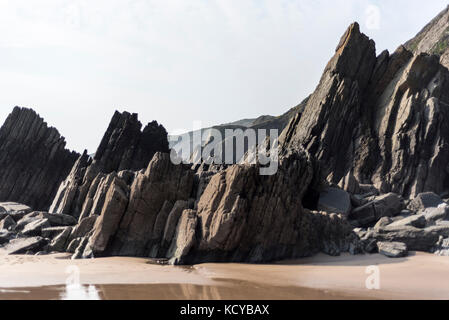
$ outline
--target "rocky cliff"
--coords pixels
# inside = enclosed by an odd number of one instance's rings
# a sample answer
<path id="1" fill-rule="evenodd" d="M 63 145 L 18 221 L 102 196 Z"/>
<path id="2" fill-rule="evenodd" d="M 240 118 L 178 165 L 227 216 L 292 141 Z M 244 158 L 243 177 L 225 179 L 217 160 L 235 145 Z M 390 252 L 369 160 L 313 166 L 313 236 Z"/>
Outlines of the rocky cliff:
<path id="1" fill-rule="evenodd" d="M 142 131 L 136 115 L 116 112 L 93 160 L 85 153 L 79 157 L 66 180 L 62 183 L 51 207 L 51 213 L 37 212 L 17 204 L 0 204 L 0 250 L 8 253 L 69 251 L 76 259 L 111 255 L 148 257 L 180 264 L 211 262 L 262 262 L 307 256 L 320 252 L 337 255 L 342 252 L 361 253 L 379 252 L 391 257 L 405 256 L 410 249 L 449 254 L 449 200 L 444 198 L 449 196 L 449 72 L 438 56 L 420 52 L 414 53 L 402 45 L 392 54 L 386 51 L 376 56 L 375 43 L 360 31 L 356 22 L 345 32 L 316 89 L 290 121 L 280 137 L 281 150 L 278 172 L 271 176 L 259 175 L 260 166 L 247 164 L 223 166 L 200 164 L 194 166 L 173 164 L 168 153 L 167 132 L 155 122 Z"/>
<path id="2" fill-rule="evenodd" d="M 76 257 L 123 256 L 135 256 L 166 259 L 175 264 L 197 263 L 211 261 L 234 261 L 263 262 L 286 258 L 302 257 L 321 252 L 337 255 L 343 251 L 349 251 L 355 239 L 351 226 L 340 215 L 315 212 L 302 208 L 302 199 L 313 180 L 314 173 L 312 159 L 304 152 L 295 152 L 282 159 L 280 172 L 272 177 L 260 176 L 257 166 L 236 165 L 213 175 L 205 190 L 199 194 L 195 184 L 196 174 L 188 166 L 172 164 L 168 154 L 157 153 L 146 169 L 130 179 L 123 173 L 109 175 L 111 182 L 105 194 L 104 204 L 98 215 L 94 214 L 84 218 L 79 224 L 76 232 L 67 233 L 63 239 L 56 239 L 52 245 L 57 247 L 62 241 L 64 250 L 74 253 Z"/>
<path id="3" fill-rule="evenodd" d="M 85 153 L 79 157 L 66 180 L 62 182 L 50 209 L 51 213 L 61 213 L 83 218 L 88 216 L 92 213 L 100 213 L 104 200 L 104 194 L 111 182 L 110 173 L 128 170 L 132 176 L 134 171 L 146 168 L 153 156 L 157 152 L 168 152 L 168 146 L 167 133 L 164 127 L 155 122 L 151 122 L 142 131 L 142 124 L 138 121 L 137 114 L 123 113 L 116 112 L 112 119 L 93 159 Z"/>
<path id="4" fill-rule="evenodd" d="M 358 24 L 351 25 L 342 38 L 334 56 L 327 66 L 319 85 L 311 97 L 301 117 L 293 119 L 282 135 L 281 142 L 284 146 L 294 148 L 303 147 L 319 160 L 323 168 L 323 178 L 332 183 L 337 184 L 349 174 L 353 174 L 361 184 L 374 184 L 382 193 L 394 192 L 407 197 L 413 197 L 422 192 L 429 191 L 440 193 L 449 190 L 449 168 L 447 162 L 449 155 L 449 95 L 449 72 L 439 62 L 438 57 L 425 54 L 414 55 L 404 47 L 399 47 L 392 55 L 385 51 L 376 57 L 374 42 L 360 32 Z"/>
<path id="5" fill-rule="evenodd" d="M 37 113 L 30 109 L 16 107 L 8 117 L 0 130 L 0 201 L 14 201 L 24 203 L 38 210 L 48 210 L 54 196 L 60 183 L 65 179 L 79 154 L 65 149 L 66 143 L 55 128 L 48 127 L 44 121 Z"/>

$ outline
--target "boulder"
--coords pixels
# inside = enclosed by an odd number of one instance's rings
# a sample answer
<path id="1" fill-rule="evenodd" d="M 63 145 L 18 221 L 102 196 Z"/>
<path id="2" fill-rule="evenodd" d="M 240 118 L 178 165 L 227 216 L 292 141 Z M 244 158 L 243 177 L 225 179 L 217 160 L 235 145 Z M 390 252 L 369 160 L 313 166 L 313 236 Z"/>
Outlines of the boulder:
<path id="1" fill-rule="evenodd" d="M 69 215 L 61 214 L 54 214 L 45 212 L 41 212 L 36 216 L 43 219 L 48 219 L 51 226 L 54 227 L 59 227 L 64 226 L 62 227 L 68 226 L 72 226 L 77 224 L 77 220 L 73 217 Z"/>
<path id="2" fill-rule="evenodd" d="M 26 215 L 23 219 L 32 220 L 40 220 L 44 219 L 48 220 L 50 226 L 55 227 L 68 226 L 72 226 L 77 224 L 77 220 L 73 217 L 68 215 L 62 214 L 53 214 L 51 213 L 34 211 Z M 22 224 L 22 222 L 19 223 Z"/>
<path id="3" fill-rule="evenodd" d="M 415 215 L 401 219 L 390 224 L 389 223 L 389 227 L 406 226 L 412 226 L 418 228 L 425 228 L 427 225 L 427 220 L 425 216 L 421 214 L 422 215 Z"/>
<path id="4" fill-rule="evenodd" d="M 404 205 L 403 200 L 399 195 L 392 193 L 376 197 L 374 200 L 366 204 L 361 207 L 354 209 L 349 216 L 348 219 L 355 221 L 358 225 L 364 227 L 371 226 L 377 222 L 380 218 L 385 217 L 392 217 L 398 215 L 402 210 Z"/>
<path id="5" fill-rule="evenodd" d="M 446 204 L 440 204 L 437 208 L 433 207 L 428 208 L 423 211 L 423 215 L 429 224 L 435 223 L 435 222 L 443 220 L 448 220 L 449 216 L 449 206 Z"/>
<path id="6" fill-rule="evenodd" d="M 41 237 L 30 237 L 28 238 L 21 238 L 13 239 L 6 245 L 0 249 L 0 254 L 2 253 L 11 255 L 14 254 L 23 254 L 29 252 L 38 252 L 48 243 L 45 239 Z"/>
<path id="7" fill-rule="evenodd" d="M 331 213 L 336 213 L 346 215 L 350 214 L 351 208 L 351 199 L 349 193 L 341 189 L 335 188 L 328 188 L 321 192 L 318 203 L 318 210 Z"/>
<path id="8" fill-rule="evenodd" d="M 412 211 L 417 212 L 422 211 L 428 208 L 436 208 L 440 205 L 443 204 L 443 200 L 436 194 L 432 192 L 426 192 L 428 193 L 423 193 L 419 194 L 412 200 L 408 206 L 408 209 Z"/>
<path id="9" fill-rule="evenodd" d="M 31 212 L 32 210 L 30 207 L 25 205 L 13 202 L 0 202 L 0 213 L 2 212 L 10 214 L 15 213 L 22 213 L 26 214 Z"/>
<path id="10" fill-rule="evenodd" d="M 15 231 L 19 232 L 23 230 L 25 227 L 27 225 L 35 221 L 42 220 L 42 219 L 33 215 L 27 215 L 18 220 L 15 229 Z"/>
<path id="11" fill-rule="evenodd" d="M 439 225 L 423 228 L 418 228 L 411 226 L 390 226 L 383 227 L 378 230 L 374 230 L 365 236 L 364 240 L 375 239 L 382 242 L 402 242 L 406 244 L 409 250 L 416 251 L 431 252 L 437 243 L 441 236 L 445 238 L 449 237 L 449 224 L 447 225 Z"/>
<path id="12" fill-rule="evenodd" d="M 390 258 L 398 258 L 405 257 L 408 255 L 408 251 L 407 246 L 405 243 L 397 242 L 379 242 L 377 243 L 378 249 L 380 254 L 384 255 Z"/>
<path id="13" fill-rule="evenodd" d="M 27 236 L 33 237 L 34 236 L 41 236 L 42 234 L 42 230 L 51 226 L 48 219 L 43 219 L 39 218 L 31 222 L 24 226 L 23 230 L 21 232 L 22 235 Z"/>
<path id="14" fill-rule="evenodd" d="M 4 219 L 0 221 L 0 230 L 6 230 L 10 231 L 14 229 L 16 227 L 16 223 L 14 219 L 8 215 Z"/>
<path id="15" fill-rule="evenodd" d="M 13 218 L 16 222 L 23 218 L 26 214 L 30 213 L 32 210 L 31 208 L 25 205 L 13 202 L 4 202 L 0 203 L 0 214 L 4 214 L 8 215 Z"/>

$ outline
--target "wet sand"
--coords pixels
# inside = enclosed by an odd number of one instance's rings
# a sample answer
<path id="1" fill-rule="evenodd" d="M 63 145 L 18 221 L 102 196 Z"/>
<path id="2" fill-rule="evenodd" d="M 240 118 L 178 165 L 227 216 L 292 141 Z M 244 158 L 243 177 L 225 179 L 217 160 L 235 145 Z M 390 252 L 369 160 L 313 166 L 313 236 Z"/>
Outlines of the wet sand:
<path id="1" fill-rule="evenodd" d="M 122 300 L 340 300 L 344 299 L 351 300 L 358 300 L 360 297 L 348 295 L 341 293 L 307 288 L 295 287 L 277 287 L 237 281 L 229 281 L 213 285 L 173 284 L 145 284 L 123 285 L 83 285 L 74 287 L 66 286 L 57 286 L 22 288 L 8 289 L 0 289 L 0 300 Z"/>
<path id="2" fill-rule="evenodd" d="M 449 258 L 422 253 L 416 253 L 407 258 L 399 259 L 389 259 L 379 255 L 330 257 L 323 255 L 310 258 L 267 265 L 229 264 L 203 264 L 190 267 L 176 267 L 151 264 L 148 259 L 128 258 L 110 258 L 72 261 L 64 254 L 47 256 L 0 256 L 0 299 L 130 299 L 145 300 L 184 299 L 203 300 L 207 299 L 264 300 L 268 299 L 305 300 L 367 299 L 449 299 Z M 378 265 L 380 284 L 380 290 L 370 290 L 366 289 L 367 267 Z"/>

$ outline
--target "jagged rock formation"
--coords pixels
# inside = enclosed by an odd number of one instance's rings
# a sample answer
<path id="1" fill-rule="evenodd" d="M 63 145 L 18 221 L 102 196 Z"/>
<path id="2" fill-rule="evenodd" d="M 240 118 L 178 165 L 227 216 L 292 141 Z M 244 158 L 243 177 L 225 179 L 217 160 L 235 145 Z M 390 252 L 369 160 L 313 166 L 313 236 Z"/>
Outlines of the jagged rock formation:
<path id="1" fill-rule="evenodd" d="M 326 164 L 326 176 L 330 175 L 329 180 L 338 182 L 341 178 L 345 176 L 349 168 L 355 143 L 354 134 L 363 113 L 362 106 L 363 94 L 368 84 L 369 79 L 376 62 L 375 49 L 375 43 L 360 33 L 358 24 L 352 24 L 339 43 L 335 55 L 328 64 L 317 88 L 310 98 L 301 117 L 295 117 L 282 134 L 281 141 L 287 147 L 296 148 L 303 146 L 320 161 Z"/>
<path id="2" fill-rule="evenodd" d="M 408 41 L 405 45 L 406 48 L 416 54 L 425 53 L 436 55 L 440 57 L 440 61 L 443 66 L 449 68 L 449 6 L 444 10 L 428 24 L 412 39 Z"/>
<path id="3" fill-rule="evenodd" d="M 360 246 L 351 226 L 341 215 L 307 210 L 302 207 L 302 199 L 314 182 L 315 172 L 314 160 L 305 152 L 293 151 L 281 159 L 279 173 L 272 176 L 260 176 L 258 165 L 235 165 L 210 175 L 206 188 L 200 187 L 201 174 L 192 170 L 190 165 L 173 165 L 169 153 L 156 153 L 146 169 L 134 173 L 130 171 L 113 172 L 104 176 L 103 180 L 109 182 L 97 188 L 93 211 L 77 220 L 71 216 L 59 213 L 31 212 L 29 208 L 13 204 L 0 204 L 3 209 L 0 224 L 4 225 L 0 231 L 0 254 L 27 253 L 71 252 L 74 258 L 82 258 L 108 256 L 134 256 L 155 258 L 167 260 L 174 264 L 181 264 L 220 261 L 263 262 L 308 256 L 320 252 L 336 255 L 343 251 L 356 252 Z"/>
<path id="4" fill-rule="evenodd" d="M 100 218 L 95 226 L 93 236 L 90 241 L 91 250 L 97 255 L 151 256 L 153 257 L 164 256 L 172 239 L 174 232 L 169 230 L 173 226 L 166 223 L 170 216 L 175 224 L 183 209 L 188 209 L 188 201 L 192 193 L 194 175 L 192 171 L 183 165 L 176 166 L 172 164 L 168 154 L 157 153 L 149 165 L 145 172 L 140 172 L 129 187 L 124 180 L 115 179 L 108 191 L 104 208 Z"/>
<path id="5" fill-rule="evenodd" d="M 30 109 L 15 107 L 0 130 L 0 201 L 13 201 L 26 204 L 37 210 L 48 210 L 59 185 L 65 178 L 79 155 L 66 149 L 66 143 L 55 128 L 49 127 L 39 115 Z"/>
<path id="6" fill-rule="evenodd" d="M 360 32 L 358 24 L 354 22 L 344 34 L 315 91 L 304 103 L 304 110 L 294 116 L 280 137 L 281 149 L 278 172 L 271 176 L 260 175 L 260 165 L 210 166 L 204 163 L 195 166 L 172 163 L 168 150 L 165 130 L 154 123 L 142 132 L 136 115 L 116 113 L 93 160 L 86 153 L 79 157 L 66 181 L 62 184 L 50 211 L 59 213 L 61 220 L 54 215 L 36 212 L 16 213 L 9 205 L 0 206 L 0 243 L 7 252 L 65 251 L 73 253 L 75 258 L 116 255 L 148 257 L 167 260 L 174 264 L 189 264 L 205 262 L 262 262 L 308 256 L 320 251 L 337 256 L 341 251 L 374 253 L 379 252 L 391 257 L 405 256 L 409 249 L 447 254 L 449 233 L 449 205 L 440 197 L 449 195 L 449 71 L 441 64 L 438 57 L 423 53 L 415 54 L 402 45 L 392 55 L 385 50 L 377 57 L 374 42 Z"/>
<path id="7" fill-rule="evenodd" d="M 282 259 L 308 256 L 321 251 L 330 254 L 338 254 L 349 249 L 351 229 L 342 217 L 336 214 L 326 214 L 303 209 L 302 200 L 308 189 L 314 180 L 314 169 L 313 160 L 304 152 L 294 152 L 281 159 L 278 173 L 273 176 L 259 176 L 258 166 L 233 166 L 213 177 L 200 199 L 197 208 L 197 238 L 186 257 L 172 257 L 176 262 L 189 263 L 204 261 L 238 261 L 257 262 L 272 261 Z"/>
<path id="8" fill-rule="evenodd" d="M 350 249 L 351 243 L 354 239 L 351 226 L 339 215 L 314 212 L 303 209 L 301 201 L 313 179 L 314 174 L 312 160 L 304 153 L 294 153 L 282 159 L 280 173 L 270 177 L 260 176 L 257 166 L 233 166 L 214 175 L 196 204 L 195 172 L 185 165 L 173 165 L 168 154 L 157 153 L 145 172 L 139 172 L 132 182 L 114 174 L 106 196 L 101 214 L 90 232 L 85 233 L 84 238 L 78 240 L 77 256 L 82 257 L 113 255 L 134 256 L 168 259 L 173 263 L 180 264 L 210 261 L 237 261 L 260 262 L 307 256 L 322 251 L 333 255 Z"/>
<path id="9" fill-rule="evenodd" d="M 361 184 L 373 184 L 383 193 L 394 192 L 407 197 L 413 197 L 422 192 L 429 191 L 440 193 L 449 190 L 449 168 L 447 160 L 449 156 L 449 73 L 439 62 L 437 57 L 424 54 L 414 56 L 402 46 L 391 56 L 386 50 L 376 58 L 374 42 L 361 33 L 356 22 L 346 32 L 337 48 L 335 56 L 330 61 L 316 90 L 312 95 L 301 117 L 293 119 L 281 136 L 281 143 L 285 146 L 295 148 L 302 146 L 320 161 L 324 178 L 331 183 L 337 184 L 349 174 L 353 174 Z"/>
<path id="10" fill-rule="evenodd" d="M 142 124 L 138 121 L 137 114 L 122 113 L 116 111 L 93 159 L 85 152 L 76 162 L 66 180 L 61 184 L 57 194 L 50 208 L 50 212 L 69 214 L 76 217 L 84 218 L 95 214 L 99 214 L 104 202 L 104 191 L 108 189 L 113 180 L 110 173 L 130 170 L 128 177 L 135 174 L 131 171 L 145 169 L 155 153 L 159 151 L 168 152 L 167 131 L 155 121 L 150 123 L 141 132 Z"/>

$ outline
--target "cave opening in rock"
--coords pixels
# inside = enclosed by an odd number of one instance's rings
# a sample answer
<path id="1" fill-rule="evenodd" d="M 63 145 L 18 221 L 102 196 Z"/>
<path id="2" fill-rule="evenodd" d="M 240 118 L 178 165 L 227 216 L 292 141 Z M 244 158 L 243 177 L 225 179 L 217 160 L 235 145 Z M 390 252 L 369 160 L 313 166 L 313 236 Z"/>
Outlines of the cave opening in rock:
<path id="1" fill-rule="evenodd" d="M 318 207 L 318 203 L 320 195 L 320 192 L 319 192 L 313 188 L 309 188 L 305 194 L 302 201 L 302 204 L 304 208 L 314 211 L 316 211 Z"/>

